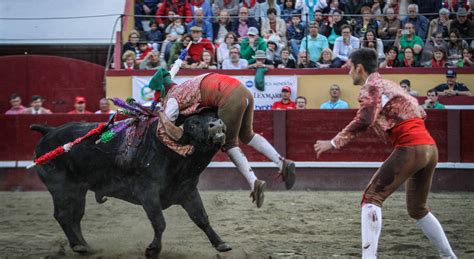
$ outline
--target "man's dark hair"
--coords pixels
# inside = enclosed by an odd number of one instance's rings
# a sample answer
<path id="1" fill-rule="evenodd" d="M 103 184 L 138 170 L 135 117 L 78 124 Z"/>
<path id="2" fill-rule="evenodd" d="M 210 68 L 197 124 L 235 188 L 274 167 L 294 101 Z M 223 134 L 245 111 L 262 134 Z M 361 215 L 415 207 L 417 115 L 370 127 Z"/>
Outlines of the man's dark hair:
<path id="1" fill-rule="evenodd" d="M 354 65 L 356 67 L 359 63 L 360 64 L 364 67 L 365 71 L 369 74 L 371 74 L 377 71 L 378 67 L 378 59 L 377 54 L 375 50 L 370 48 L 360 48 L 351 53 L 351 54 L 349 58 Z"/>
<path id="2" fill-rule="evenodd" d="M 402 85 L 400 84 L 405 84 L 409 86 L 411 86 L 411 82 L 407 79 L 402 79 L 404 80 L 401 80 L 399 84 Z"/>
<path id="3" fill-rule="evenodd" d="M 345 29 L 349 29 L 352 34 L 352 27 L 350 26 L 351 25 L 345 24 L 341 26 L 341 31 Z"/>
<path id="4" fill-rule="evenodd" d="M 274 8 L 269 8 L 267 11 L 267 15 L 272 14 L 278 15 L 277 14 L 277 10 Z"/>
<path id="5" fill-rule="evenodd" d="M 295 100 L 299 99 L 303 99 L 305 102 L 306 104 L 307 102 L 307 101 L 306 97 L 302 96 L 298 96 Z"/>
<path id="6" fill-rule="evenodd" d="M 428 94 L 429 93 L 434 92 L 436 96 L 437 94 L 438 96 L 438 92 L 434 89 L 429 89 L 427 92 L 427 96 Z"/>
<path id="7" fill-rule="evenodd" d="M 17 93 L 12 93 L 9 98 L 9 100 L 12 100 L 17 98 L 21 96 Z"/>
<path id="8" fill-rule="evenodd" d="M 31 98 L 31 102 L 37 101 L 38 100 L 42 100 L 42 97 L 39 95 L 33 95 Z"/>

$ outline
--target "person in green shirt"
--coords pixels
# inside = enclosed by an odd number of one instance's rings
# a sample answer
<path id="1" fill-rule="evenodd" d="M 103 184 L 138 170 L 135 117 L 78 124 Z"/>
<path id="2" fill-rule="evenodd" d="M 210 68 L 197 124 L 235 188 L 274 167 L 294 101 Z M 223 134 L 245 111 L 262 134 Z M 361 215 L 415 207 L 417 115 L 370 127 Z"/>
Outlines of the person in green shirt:
<path id="1" fill-rule="evenodd" d="M 413 48 L 415 56 L 415 61 L 419 60 L 423 47 L 423 41 L 420 37 L 415 34 L 415 26 L 409 22 L 404 25 L 404 30 L 398 30 L 395 41 L 394 45 L 399 49 L 398 59 L 401 63 L 404 59 L 404 50 L 407 46 Z"/>
<path id="2" fill-rule="evenodd" d="M 422 106 L 425 109 L 445 109 L 445 106 L 438 102 L 438 94 L 436 90 L 432 89 L 431 89 L 427 91 L 427 98 Z"/>
<path id="3" fill-rule="evenodd" d="M 253 58 L 254 54 L 258 50 L 266 51 L 267 47 L 267 45 L 263 38 L 259 37 L 258 33 L 258 29 L 254 27 L 249 27 L 248 30 L 247 35 L 248 37 L 243 40 L 240 47 L 241 58 L 245 59 L 247 60 L 249 64 L 255 63 L 255 58 Z"/>

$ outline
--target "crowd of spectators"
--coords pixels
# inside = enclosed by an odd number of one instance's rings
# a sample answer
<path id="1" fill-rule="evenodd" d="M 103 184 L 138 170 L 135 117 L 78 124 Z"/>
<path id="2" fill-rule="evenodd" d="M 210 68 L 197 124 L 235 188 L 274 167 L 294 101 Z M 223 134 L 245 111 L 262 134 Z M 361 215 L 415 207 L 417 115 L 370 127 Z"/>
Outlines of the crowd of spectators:
<path id="1" fill-rule="evenodd" d="M 377 51 L 381 67 L 447 67 L 451 68 L 473 66 L 474 28 L 470 6 L 467 0 L 449 1 L 385 0 L 198 0 L 136 0 L 135 5 L 135 21 L 136 29 L 129 34 L 129 40 L 122 46 L 122 69 L 155 69 L 159 67 L 169 68 L 177 58 L 180 51 L 191 43 L 188 56 L 181 67 L 185 69 L 245 69 L 259 66 L 255 57 L 258 51 L 263 51 L 266 56 L 265 65 L 269 68 L 339 68 L 344 67 L 350 53 L 355 49 L 362 47 L 372 48 Z M 237 57 L 234 49 L 240 50 Z"/>

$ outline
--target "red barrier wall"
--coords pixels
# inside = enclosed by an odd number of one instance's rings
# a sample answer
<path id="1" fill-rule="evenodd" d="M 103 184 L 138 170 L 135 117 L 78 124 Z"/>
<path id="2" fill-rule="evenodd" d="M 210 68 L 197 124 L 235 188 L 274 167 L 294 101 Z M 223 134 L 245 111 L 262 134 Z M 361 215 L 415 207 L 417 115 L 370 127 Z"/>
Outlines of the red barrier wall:
<path id="1" fill-rule="evenodd" d="M 32 95 L 40 95 L 45 98 L 44 107 L 50 109 L 54 112 L 68 112 L 74 108 L 74 97 L 78 95 L 86 96 L 87 100 L 87 109 L 93 111 L 98 110 L 98 101 L 105 96 L 104 85 L 103 87 L 105 68 L 92 63 L 74 59 L 55 56 L 27 55 L 0 56 L 0 71 L 2 98 L 0 98 L 0 113 L 3 113 L 10 108 L 8 97 L 11 93 L 17 92 L 22 98 L 24 106 L 29 106 L 29 102 Z"/>
<path id="2" fill-rule="evenodd" d="M 468 162 L 466 161 L 473 162 L 474 160 L 474 110 L 465 110 L 461 112 L 461 157 L 463 162 Z"/>

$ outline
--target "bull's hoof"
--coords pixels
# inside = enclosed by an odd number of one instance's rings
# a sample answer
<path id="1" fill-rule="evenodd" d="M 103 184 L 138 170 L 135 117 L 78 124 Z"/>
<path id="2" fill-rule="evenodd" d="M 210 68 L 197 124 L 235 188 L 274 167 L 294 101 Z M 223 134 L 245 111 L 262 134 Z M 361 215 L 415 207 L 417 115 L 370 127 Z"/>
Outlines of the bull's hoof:
<path id="1" fill-rule="evenodd" d="M 225 243 L 222 243 L 218 245 L 214 248 L 218 251 L 221 252 L 226 252 L 232 250 L 232 248 L 229 244 Z"/>
<path id="2" fill-rule="evenodd" d="M 89 250 L 87 246 L 81 245 L 75 245 L 71 247 L 72 251 L 76 252 L 77 253 L 84 254 L 89 252 Z"/>
<path id="3" fill-rule="evenodd" d="M 150 258 L 154 259 L 158 258 L 158 256 L 161 250 L 161 248 L 155 247 L 147 247 L 147 250 L 146 248 L 145 254 L 146 258 Z"/>

